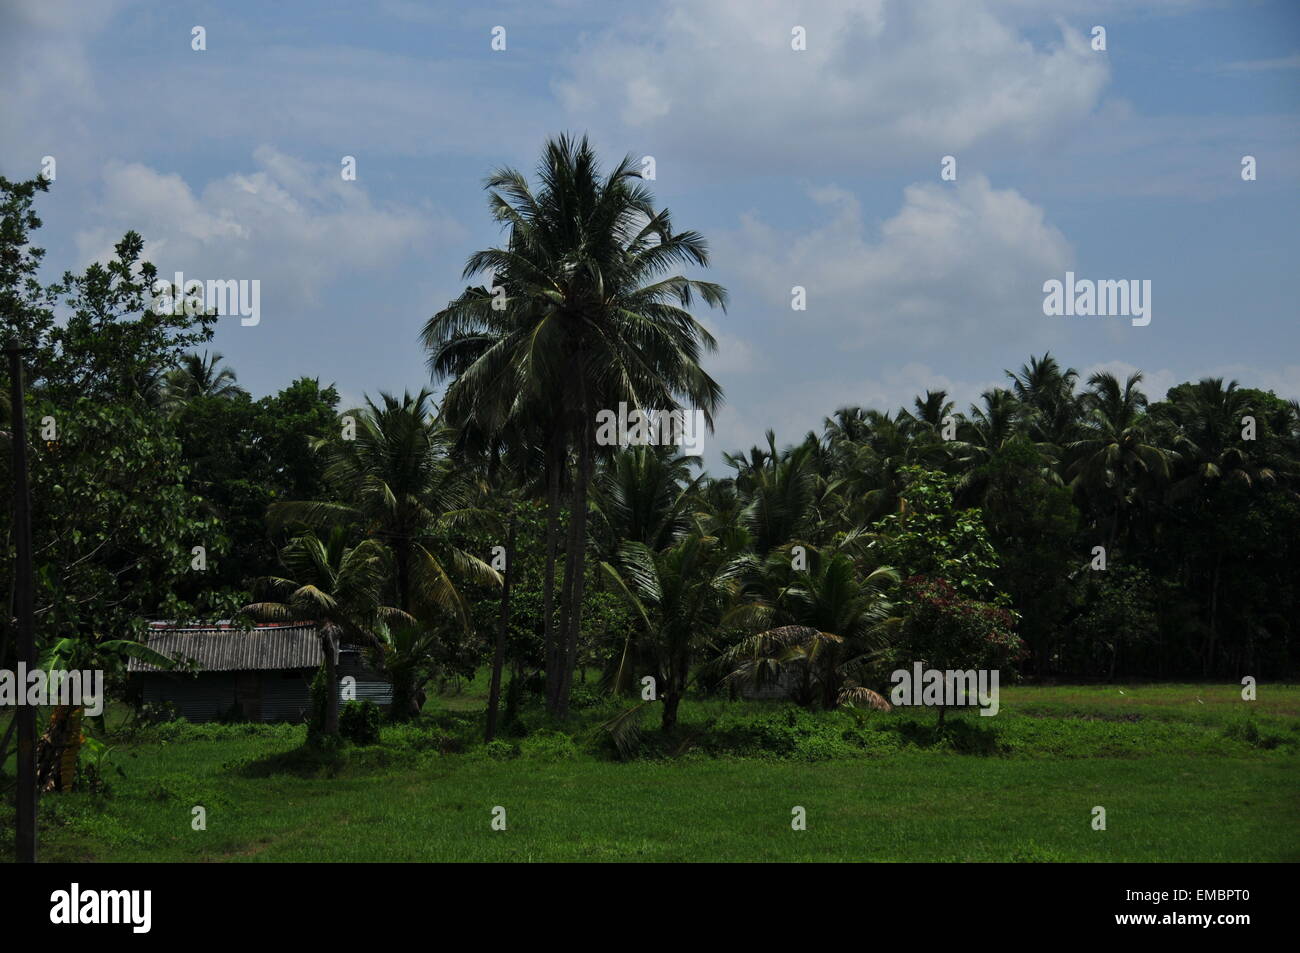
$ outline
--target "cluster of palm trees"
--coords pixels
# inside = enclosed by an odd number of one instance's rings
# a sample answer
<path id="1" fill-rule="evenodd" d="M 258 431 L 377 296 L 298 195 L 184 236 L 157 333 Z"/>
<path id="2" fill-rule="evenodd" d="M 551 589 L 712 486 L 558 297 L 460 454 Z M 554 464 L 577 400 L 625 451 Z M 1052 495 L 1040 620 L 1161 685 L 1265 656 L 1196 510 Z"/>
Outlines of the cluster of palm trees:
<path id="1" fill-rule="evenodd" d="M 492 215 L 505 229 L 506 243 L 471 255 L 464 277 L 487 276 L 427 321 L 422 333 L 433 375 L 448 382 L 441 418 L 457 432 L 456 452 L 478 460 L 496 498 L 537 498 L 546 504 L 543 628 L 548 709 L 564 717 L 577 656 L 589 550 L 601 556 L 595 584 L 615 586 L 641 622 L 619 654 L 615 681 L 652 669 L 662 690 L 669 724 L 702 644 L 722 638 L 713 657 L 734 676 L 797 668 L 802 696 L 828 705 L 863 689 L 862 660 L 879 649 L 892 617 L 886 595 L 895 574 L 871 554 L 872 527 L 900 507 L 912 467 L 954 474 L 961 506 L 987 504 L 994 464 L 1014 449 L 1034 460 L 1034 479 L 1068 493 L 1080 516 L 1077 540 L 1105 545 L 1113 560 L 1150 542 L 1154 524 L 1180 504 L 1228 487 L 1293 490 L 1300 425 L 1296 407 L 1214 379 L 1183 387 L 1168 401 L 1149 408 L 1140 372 L 1123 381 L 1102 371 L 1086 381 L 1048 355 L 1033 359 L 963 415 L 942 391 L 930 391 L 896 414 L 845 406 L 798 445 L 778 449 L 776 441 L 727 458 L 736 476 L 717 480 L 690 476 L 689 462 L 663 449 L 598 447 L 592 439 L 597 410 L 620 405 L 663 410 L 700 407 L 710 425 L 722 393 L 699 363 L 715 341 L 688 310 L 695 300 L 725 307 L 724 289 L 670 272 L 678 265 L 707 265 L 706 243 L 694 232 L 675 232 L 626 160 L 604 176 L 587 142 L 561 137 L 546 146 L 535 189 L 519 171 L 501 169 L 487 180 Z M 1252 415 L 1269 439 L 1242 439 L 1243 418 Z M 795 546 L 807 564 L 791 569 Z"/>
<path id="2" fill-rule="evenodd" d="M 272 598 L 246 607 L 251 616 L 268 621 L 310 621 L 321 631 L 329 685 L 335 684 L 333 666 L 340 641 L 371 648 L 392 680 L 394 689 L 392 713 L 397 718 L 415 717 L 423 705 L 423 688 L 433 673 L 438 644 L 453 630 L 470 631 L 469 610 L 463 590 L 469 584 L 501 585 L 500 575 L 483 560 L 455 544 L 456 530 L 491 518 L 481 506 L 481 483 L 452 458 L 452 434 L 434 417 L 428 391 L 398 399 L 386 394 L 349 414 L 349 431 L 337 439 L 319 440 L 319 449 L 327 458 L 325 478 L 331 499 L 272 503 L 267 515 L 269 530 L 292 536 L 280 556 L 290 576 L 264 578 L 260 584 Z M 332 734 L 337 729 L 337 695 L 331 692 L 324 730 Z"/>
<path id="3" fill-rule="evenodd" d="M 967 501 L 980 503 L 980 468 L 1012 443 L 1028 443 L 1040 456 L 1044 478 L 1073 488 L 1092 519 L 1106 524 L 1111 545 L 1131 529 L 1135 511 L 1158 498 L 1179 500 L 1219 482 L 1248 488 L 1269 487 L 1294 479 L 1300 432 L 1300 407 L 1274 399 L 1256 409 L 1250 393 L 1218 378 L 1180 387 L 1170 400 L 1149 408 L 1139 371 L 1122 380 L 1107 372 L 1094 373 L 1080 393 L 1075 369 L 1063 369 L 1049 353 L 1007 374 L 1011 387 L 990 389 L 963 415 L 941 390 L 915 399 L 913 408 L 890 413 L 846 406 L 827 420 L 822 438 L 809 437 L 808 446 L 829 453 L 831 470 L 854 482 L 846 486 L 851 503 L 869 518 L 888 511 L 897 499 L 897 475 L 901 466 L 914 462 L 963 475 Z M 1242 439 L 1244 418 L 1258 416 L 1257 429 L 1273 439 Z"/>
<path id="4" fill-rule="evenodd" d="M 1276 493 L 1294 499 L 1300 449 L 1298 406 L 1212 378 L 1173 389 L 1167 400 L 1149 405 L 1139 372 L 1123 380 L 1102 371 L 1084 381 L 1048 354 L 1031 360 L 962 414 L 944 391 L 930 391 L 896 413 L 844 406 L 798 443 L 780 448 L 770 431 L 765 446 L 725 456 L 735 474 L 718 480 L 701 475 L 673 447 L 601 447 L 594 438 L 597 411 L 618 406 L 665 411 L 699 408 L 710 426 L 722 392 L 700 363 L 716 342 L 689 310 L 697 302 L 725 308 L 724 288 L 675 273 L 679 266 L 707 266 L 707 246 L 699 234 L 674 229 L 627 159 L 605 174 L 587 141 L 562 136 L 546 145 L 534 186 L 518 171 L 502 168 L 487 179 L 490 206 L 506 241 L 469 257 L 463 277 L 484 277 L 428 320 L 421 331 L 433 377 L 448 383 L 437 414 L 426 391 L 354 410 L 354 438 L 322 440 L 331 499 L 274 504 L 267 518 L 272 529 L 292 537 L 282 556 L 289 577 L 265 580 L 272 598 L 249 607 L 258 617 L 316 620 L 330 649 L 341 639 L 373 646 L 394 680 L 397 715 L 415 714 L 445 638 L 471 634 L 465 587 L 487 585 L 498 591 L 487 734 L 495 731 L 512 608 L 519 506 L 535 502 L 545 513 L 540 621 L 546 709 L 566 718 L 582 644 L 589 586 L 621 596 L 635 622 L 606 646 L 608 684 L 630 691 L 648 674 L 670 731 L 688 686 L 773 682 L 806 706 L 883 705 L 876 666 L 902 621 L 896 584 L 917 566 L 886 566 L 881 547 L 919 472 L 947 475 L 956 507 L 983 510 L 1007 547 L 1028 546 L 1034 523 L 993 518 L 1039 486 L 1068 509 L 1067 563 L 1084 566 L 1094 544 L 1135 565 L 1161 556 L 1187 590 L 1210 587 L 1206 669 L 1214 664 L 1220 574 L 1202 572 L 1203 556 L 1170 549 L 1171 527 L 1210 517 L 1221 495 Z M 168 401 L 236 387 L 214 359 L 194 357 L 165 382 Z M 457 544 L 468 527 L 486 528 L 506 543 L 503 573 Z M 1040 674 L 1060 667 L 1057 642 L 1046 636 L 1035 643 Z M 997 475 L 1005 462 L 1016 461 L 1014 485 Z M 1050 624 L 1069 627 L 1070 614 L 1062 609 Z"/>

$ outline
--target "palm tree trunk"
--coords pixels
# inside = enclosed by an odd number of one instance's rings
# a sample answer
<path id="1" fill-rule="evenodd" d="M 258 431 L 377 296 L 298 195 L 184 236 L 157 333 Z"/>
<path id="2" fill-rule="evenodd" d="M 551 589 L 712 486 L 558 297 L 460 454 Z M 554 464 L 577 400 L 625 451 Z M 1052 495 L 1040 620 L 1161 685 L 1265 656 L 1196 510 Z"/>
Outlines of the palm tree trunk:
<path id="1" fill-rule="evenodd" d="M 501 683 L 509 621 L 511 581 L 514 562 L 516 515 L 513 501 L 510 501 L 510 515 L 508 524 L 506 546 L 506 562 L 502 587 L 502 592 L 491 676 L 485 737 L 485 742 L 492 742 L 496 732 Z"/>
<path id="2" fill-rule="evenodd" d="M 661 730 L 665 733 L 670 733 L 675 730 L 678 719 L 678 711 L 681 698 L 680 692 L 673 690 L 664 695 L 661 723 Z"/>
<path id="3" fill-rule="evenodd" d="M 1213 666 L 1213 659 L 1217 634 L 1217 617 L 1218 591 L 1221 577 L 1222 551 L 1220 550 L 1216 556 L 1215 566 L 1212 579 L 1211 592 L 1209 630 L 1203 666 L 1203 675 L 1209 675 Z"/>
<path id="4" fill-rule="evenodd" d="M 579 453 L 578 478 L 575 490 L 574 511 L 571 515 L 573 529 L 569 562 L 573 571 L 569 587 L 562 678 L 559 696 L 556 701 L 556 714 L 561 718 L 567 718 L 570 692 L 575 668 L 585 586 L 585 564 L 588 491 L 593 469 L 590 426 L 584 425 L 579 431 Z"/>
<path id="5" fill-rule="evenodd" d="M 554 716 L 559 716 L 560 698 L 565 691 L 565 667 L 567 655 L 567 638 L 570 626 L 569 621 L 573 604 L 574 565 L 578 548 L 576 544 L 577 522 L 576 480 L 570 500 L 570 511 L 565 540 L 565 564 L 561 587 L 559 620 L 555 642 L 555 667 L 556 677 L 553 683 L 548 685 L 548 711 Z"/>
<path id="6" fill-rule="evenodd" d="M 560 442 L 558 427 L 550 451 L 547 456 L 548 478 L 548 501 L 543 589 L 544 645 L 545 678 L 548 710 L 552 709 L 558 690 L 560 667 L 555 628 L 555 576 L 558 536 L 560 483 L 562 456 L 558 451 Z"/>

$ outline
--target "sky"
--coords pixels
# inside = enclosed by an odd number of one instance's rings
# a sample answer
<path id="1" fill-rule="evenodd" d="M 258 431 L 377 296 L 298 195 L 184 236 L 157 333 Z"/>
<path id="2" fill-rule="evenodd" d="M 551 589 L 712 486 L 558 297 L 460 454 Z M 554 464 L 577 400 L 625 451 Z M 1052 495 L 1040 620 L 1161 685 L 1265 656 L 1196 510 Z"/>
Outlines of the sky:
<path id="1" fill-rule="evenodd" d="M 504 239 L 489 213 L 482 180 L 501 165 L 532 173 L 545 139 L 563 131 L 589 135 L 605 160 L 654 157 L 654 192 L 679 229 L 699 230 L 710 243 L 711 267 L 690 272 L 729 289 L 727 311 L 696 311 L 721 345 L 704 363 L 726 393 L 704 460 L 716 471 L 721 452 L 760 444 L 771 427 L 780 444 L 796 442 L 842 405 L 897 409 L 928 389 L 946 389 L 961 410 L 1045 350 L 1082 373 L 1142 371 L 1152 400 L 1182 381 L 1217 375 L 1300 399 L 1300 312 L 1295 294 L 1300 224 L 1300 0 L 819 0 L 799 3 L 770 0 L 516 0 L 479 4 L 379 0 L 342 3 L 103 0 L 0 0 L 0 175 L 26 180 L 55 158 L 54 183 L 38 203 L 49 278 L 107 257 L 125 230 L 137 230 L 163 276 L 260 281 L 260 322 L 222 317 L 212 344 L 256 398 L 308 375 L 337 386 L 346 405 L 431 384 L 417 335 L 425 320 L 460 292 L 465 258 Z M 1128 316 L 1045 315 L 1044 284 L 1070 272 L 1078 279 L 1150 282 L 1150 323 L 1136 326 Z M 343 156 L 355 157 L 355 180 L 342 176 Z"/>

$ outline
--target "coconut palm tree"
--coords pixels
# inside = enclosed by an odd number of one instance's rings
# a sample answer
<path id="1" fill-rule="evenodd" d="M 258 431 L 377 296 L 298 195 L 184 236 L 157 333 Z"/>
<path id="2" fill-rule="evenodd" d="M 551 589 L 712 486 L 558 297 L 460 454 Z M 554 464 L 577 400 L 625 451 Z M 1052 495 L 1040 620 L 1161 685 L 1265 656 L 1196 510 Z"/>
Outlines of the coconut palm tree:
<path id="1" fill-rule="evenodd" d="M 1235 380 L 1225 385 L 1222 378 L 1206 378 L 1195 384 L 1183 385 L 1171 392 L 1171 400 L 1160 406 L 1161 418 L 1174 426 L 1172 449 L 1177 456 L 1179 477 L 1170 488 L 1170 495 L 1175 499 L 1193 496 L 1217 484 L 1237 484 L 1248 489 L 1276 484 L 1278 472 L 1272 461 L 1264 458 L 1264 451 L 1254 449 L 1258 445 L 1241 438 L 1242 418 L 1253 411 L 1247 394 L 1240 390 Z"/>
<path id="2" fill-rule="evenodd" d="M 692 663 L 702 649 L 707 647 L 732 591 L 737 570 L 717 538 L 692 532 L 658 554 L 641 542 L 627 542 L 619 551 L 617 564 L 602 563 L 603 570 L 633 611 L 640 624 L 639 632 L 629 633 L 622 657 L 612 680 L 616 690 L 630 687 L 636 662 L 652 667 L 658 692 L 663 704 L 661 723 L 663 731 L 672 732 L 677 724 L 678 710 L 689 681 Z"/>
<path id="3" fill-rule="evenodd" d="M 1114 547 L 1127 513 L 1135 503 L 1140 484 L 1166 480 L 1169 474 L 1169 455 L 1150 437 L 1145 412 L 1147 399 L 1138 386 L 1144 377 L 1141 372 L 1132 373 L 1122 386 L 1111 373 L 1101 372 L 1091 376 L 1083 400 L 1085 415 L 1081 426 L 1082 438 L 1068 443 L 1067 448 L 1073 459 L 1068 471 L 1076 492 L 1092 500 L 1110 499 L 1111 521 L 1108 552 Z"/>
<path id="4" fill-rule="evenodd" d="M 619 450 L 600 471 L 593 486 L 593 499 L 603 560 L 612 560 L 623 541 L 641 542 L 655 552 L 666 548 L 689 528 L 691 502 L 703 480 L 703 474 L 692 477 L 690 471 L 693 459 L 682 455 L 672 447 L 634 446 Z"/>
<path id="5" fill-rule="evenodd" d="M 914 397 L 914 411 L 900 410 L 898 417 L 905 427 L 914 435 L 924 434 L 933 435 L 941 434 L 944 424 L 944 419 L 952 415 L 955 406 L 944 390 L 927 390 L 924 399 L 920 396 Z"/>
<path id="6" fill-rule="evenodd" d="M 736 483 L 747 503 L 741 519 L 751 535 L 752 545 L 757 553 L 765 555 L 774 548 L 793 539 L 810 539 L 814 524 L 814 504 L 817 498 L 818 488 L 813 444 L 807 442 L 782 453 L 777 451 L 773 432 L 767 431 L 768 449 L 762 452 L 756 447 L 751 459 L 737 475 Z M 728 458 L 735 467 L 740 458 Z"/>
<path id="7" fill-rule="evenodd" d="M 1074 391 L 1079 372 L 1072 368 L 1063 369 L 1049 351 L 1041 358 L 1031 357 L 1028 364 L 1022 365 L 1019 372 L 1004 371 L 1011 382 L 1011 390 L 1022 409 L 1029 434 L 1035 442 L 1059 449 L 1074 438 L 1079 409 Z"/>
<path id="8" fill-rule="evenodd" d="M 469 631 L 469 609 L 459 587 L 468 582 L 501 585 L 501 576 L 485 562 L 449 542 L 451 529 L 487 520 L 487 512 L 476 505 L 478 489 L 472 476 L 449 456 L 454 435 L 431 415 L 429 391 L 398 398 L 382 393 L 380 402 L 349 412 L 356 428 L 354 438 L 321 442 L 330 459 L 324 477 L 339 501 L 298 501 L 274 503 L 268 509 L 268 523 L 275 529 L 301 525 L 316 529 L 342 525 L 353 527 L 362 537 L 375 540 L 391 551 L 393 572 L 391 594 L 395 606 L 418 621 L 420 632 L 395 633 L 389 662 L 394 668 L 393 718 L 409 718 L 419 713 L 419 693 L 429 673 L 423 669 L 428 647 L 440 626 L 456 626 Z"/>
<path id="9" fill-rule="evenodd" d="M 851 533 L 840 547 L 806 548 L 807 568 L 796 569 L 789 546 L 772 552 L 766 559 L 743 555 L 736 563 L 743 582 L 745 601 L 726 616 L 728 624 L 742 624 L 761 631 L 738 642 L 721 656 L 718 663 L 733 682 L 745 681 L 757 687 L 789 673 L 795 677 L 794 699 L 806 707 L 862 704 L 888 710 L 888 703 L 868 685 L 872 660 L 888 645 L 888 634 L 898 623 L 887 591 L 898 582 L 898 575 L 889 567 L 876 567 L 865 573 L 849 553 L 859 533 Z"/>
<path id="10" fill-rule="evenodd" d="M 698 233 L 674 231 L 668 210 L 656 210 L 630 156 L 604 175 L 589 144 L 564 135 L 547 143 L 538 171 L 539 187 L 535 190 L 518 170 L 501 169 L 487 179 L 492 216 L 508 230 L 507 244 L 471 254 L 463 276 L 489 275 L 488 285 L 470 288 L 427 322 L 422 333 L 435 377 L 453 377 L 444 400 L 444 412 L 454 425 L 473 418 L 489 431 L 522 414 L 546 421 L 549 497 L 548 559 L 554 542 L 562 470 L 572 470 L 571 512 L 561 606 L 561 631 L 548 680 L 548 702 L 553 713 L 565 716 L 574 663 L 584 588 L 588 495 L 598 453 L 594 435 L 598 409 L 682 410 L 685 403 L 702 411 L 710 430 L 722 388 L 700 367 L 702 352 L 716 350 L 716 341 L 689 311 L 697 297 L 707 305 L 725 307 L 727 293 L 718 285 L 670 273 L 676 266 L 708 264 L 707 245 Z"/>
<path id="11" fill-rule="evenodd" d="M 220 352 L 205 353 L 192 352 L 182 356 L 180 365 L 146 386 L 149 391 L 160 390 L 163 407 L 175 410 L 196 398 L 205 397 L 232 398 L 247 392 L 237 384 L 236 372 L 228 366 L 219 366 L 223 356 Z"/>
<path id="12" fill-rule="evenodd" d="M 271 598 L 245 607 L 244 611 L 259 620 L 277 622 L 309 622 L 318 627 L 328 691 L 323 724 L 317 727 L 326 735 L 337 735 L 339 703 L 337 679 L 337 658 L 341 643 L 382 647 L 388 625 L 409 626 L 414 620 L 397 608 L 381 604 L 381 596 L 391 568 L 391 553 L 376 539 L 367 539 L 349 546 L 347 530 L 339 525 L 323 540 L 310 532 L 294 539 L 280 551 L 287 577 L 266 577 L 259 583 Z"/>

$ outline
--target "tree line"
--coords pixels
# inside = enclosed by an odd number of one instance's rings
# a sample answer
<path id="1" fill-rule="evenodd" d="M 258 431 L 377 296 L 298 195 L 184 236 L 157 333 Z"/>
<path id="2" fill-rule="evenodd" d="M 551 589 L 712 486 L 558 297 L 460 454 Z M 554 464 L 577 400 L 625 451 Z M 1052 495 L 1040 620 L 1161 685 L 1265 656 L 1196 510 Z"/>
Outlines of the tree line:
<path id="1" fill-rule="evenodd" d="M 893 411 L 842 406 L 803 439 L 725 454 L 726 475 L 708 475 L 673 447 L 599 445 L 594 437 L 597 412 L 616 407 L 701 410 L 710 426 L 724 395 L 704 366 L 716 343 L 691 309 L 727 306 L 724 288 L 677 272 L 709 264 L 706 241 L 659 209 L 629 158 L 604 173 L 587 141 L 562 136 L 546 144 L 534 184 L 515 169 L 497 170 L 485 185 L 504 243 L 469 256 L 463 278 L 479 279 L 417 329 L 442 394 L 381 394 L 355 409 L 339 408 L 337 391 L 309 377 L 256 401 L 209 351 L 215 314 L 154 314 L 144 303 L 155 275 L 134 232 L 116 246 L 114 259 L 48 285 L 40 281 L 34 202 L 47 183 L 1 181 L 0 320 L 27 347 L 39 643 L 71 666 L 121 672 L 123 656 L 141 654 L 147 620 L 239 617 L 317 621 L 326 644 L 362 644 L 394 682 L 393 718 L 416 717 L 432 680 L 491 668 L 487 737 L 533 696 L 558 720 L 594 688 L 636 695 L 649 676 L 668 731 L 687 691 L 735 693 L 775 682 L 804 706 L 887 705 L 881 694 L 889 667 L 920 658 L 939 667 L 995 666 L 1045 679 L 1279 676 L 1295 670 L 1300 412 L 1295 402 L 1213 378 L 1147 396 L 1141 374 L 1081 376 L 1049 354 L 1035 356 L 963 412 L 940 390 Z M 0 666 L 12 667 L 12 585 Z M 13 547 L 6 521 L 3 573 L 12 580 Z"/>

